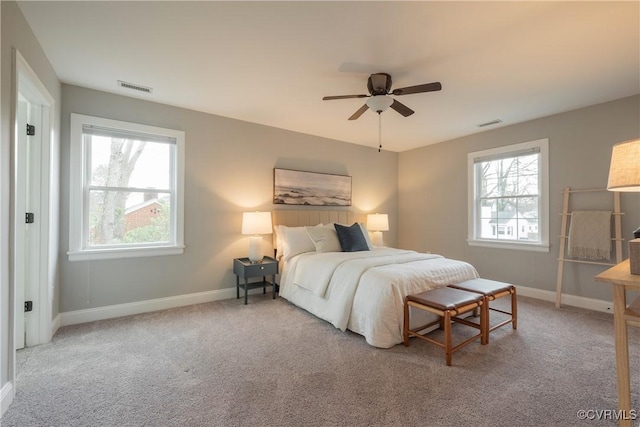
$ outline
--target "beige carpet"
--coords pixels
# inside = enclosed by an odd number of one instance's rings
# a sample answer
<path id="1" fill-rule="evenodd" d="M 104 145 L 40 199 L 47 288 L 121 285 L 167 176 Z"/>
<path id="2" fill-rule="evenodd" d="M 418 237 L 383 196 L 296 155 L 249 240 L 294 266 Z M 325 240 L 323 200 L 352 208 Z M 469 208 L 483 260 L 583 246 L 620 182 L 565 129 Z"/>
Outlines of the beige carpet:
<path id="1" fill-rule="evenodd" d="M 616 410 L 617 404 L 612 315 L 569 308 L 556 310 L 552 304 L 519 297 L 519 329 L 502 328 L 492 333 L 489 346 L 474 343 L 454 354 L 452 367 L 445 367 L 442 349 L 422 341 L 385 350 L 369 347 L 361 336 L 341 331 L 281 299 L 252 295 L 247 306 L 237 299 L 61 328 L 51 343 L 18 352 L 17 396 L 0 423 L 4 426 L 447 426 L 616 426 L 616 420 L 580 420 L 578 411 Z M 640 328 L 630 328 L 633 408 L 640 409 Z M 453 332 L 459 337 L 465 333 L 462 325 L 456 325 Z"/>

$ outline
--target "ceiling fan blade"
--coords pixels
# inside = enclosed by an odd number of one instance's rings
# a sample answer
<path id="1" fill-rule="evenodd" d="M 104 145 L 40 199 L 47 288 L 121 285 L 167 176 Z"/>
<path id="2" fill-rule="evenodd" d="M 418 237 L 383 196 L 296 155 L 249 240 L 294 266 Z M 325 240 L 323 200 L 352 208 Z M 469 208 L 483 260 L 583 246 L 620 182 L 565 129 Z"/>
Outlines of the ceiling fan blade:
<path id="1" fill-rule="evenodd" d="M 432 83 L 418 85 L 395 89 L 392 92 L 393 95 L 402 95 L 418 93 L 429 92 L 434 91 L 438 91 L 442 89 L 442 86 L 440 82 L 434 82 Z"/>
<path id="2" fill-rule="evenodd" d="M 394 100 L 390 107 L 405 117 L 407 117 L 415 113 L 414 112 L 414 111 L 408 107 L 401 103 L 396 100 Z"/>
<path id="3" fill-rule="evenodd" d="M 367 112 L 368 107 L 365 103 L 361 108 L 356 111 L 348 120 L 355 120 L 359 118 L 366 110 Z"/>
<path id="4" fill-rule="evenodd" d="M 352 95 L 332 96 L 327 96 L 323 97 L 323 100 L 333 100 L 342 99 L 361 98 L 365 98 L 369 96 L 370 95 L 360 94 L 358 95 Z"/>

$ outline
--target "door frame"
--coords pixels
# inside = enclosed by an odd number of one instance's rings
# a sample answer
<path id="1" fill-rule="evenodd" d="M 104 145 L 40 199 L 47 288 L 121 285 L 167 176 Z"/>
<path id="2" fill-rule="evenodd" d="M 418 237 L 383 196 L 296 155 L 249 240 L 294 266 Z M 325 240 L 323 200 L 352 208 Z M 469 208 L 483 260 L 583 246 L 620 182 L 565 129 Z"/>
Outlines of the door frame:
<path id="1" fill-rule="evenodd" d="M 26 253 L 26 248 L 31 245 L 27 240 L 27 227 L 17 214 L 22 206 L 28 209 L 27 197 L 30 196 L 28 189 L 29 178 L 28 173 L 28 167 L 30 163 L 28 159 L 30 141 L 25 132 L 17 132 L 17 143 L 15 147 L 15 187 L 13 192 L 14 196 L 16 222 L 13 234 L 13 277 L 15 285 L 14 290 L 15 309 L 14 340 L 16 350 L 20 349 L 25 347 L 25 318 L 28 316 L 19 309 L 22 302 L 26 300 L 25 296 L 26 292 L 25 286 L 18 285 L 22 283 L 27 283 L 28 272 L 26 266 L 26 256 L 19 256 Z M 28 117 L 31 104 L 18 93 L 19 100 L 17 110 L 17 117 L 18 129 L 24 128 L 24 123 L 29 121 Z"/>
<path id="2" fill-rule="evenodd" d="M 10 280 L 10 308 L 14 311 L 9 315 L 12 322 L 9 326 L 12 333 L 10 344 L 13 359 L 11 368 L 15 382 L 15 327 L 20 307 L 16 307 L 16 288 L 15 273 L 16 257 L 15 248 L 16 226 L 21 220 L 24 224 L 24 212 L 19 212 L 16 205 L 17 175 L 17 150 L 18 132 L 26 130 L 18 128 L 18 102 L 21 94 L 32 105 L 41 107 L 40 122 L 40 158 L 39 165 L 33 165 L 40 168 L 40 178 L 34 183 L 39 189 L 39 196 L 34 200 L 40 219 L 36 218 L 34 231 L 39 234 L 40 248 L 34 248 L 32 254 L 35 258 L 31 286 L 24 291 L 33 300 L 34 308 L 32 317 L 26 329 L 26 345 L 30 346 L 50 342 L 53 331 L 53 291 L 55 283 L 55 270 L 57 255 L 57 247 L 51 247 L 56 242 L 55 235 L 57 229 L 51 222 L 55 218 L 54 211 L 52 184 L 57 183 L 52 155 L 52 130 L 55 104 L 53 98 L 30 66 L 18 50 L 14 48 L 13 52 L 12 119 L 12 127 L 11 148 L 12 152 L 11 189 L 10 251 L 11 255 Z"/>

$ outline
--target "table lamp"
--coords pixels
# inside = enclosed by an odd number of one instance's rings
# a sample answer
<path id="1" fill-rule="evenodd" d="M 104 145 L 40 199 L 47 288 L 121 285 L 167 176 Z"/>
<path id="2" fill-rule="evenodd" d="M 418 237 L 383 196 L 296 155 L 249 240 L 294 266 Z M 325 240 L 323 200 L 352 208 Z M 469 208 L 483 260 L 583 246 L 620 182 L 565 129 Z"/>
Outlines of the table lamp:
<path id="1" fill-rule="evenodd" d="M 271 212 L 243 212 L 242 230 L 242 234 L 247 235 L 251 235 L 250 240 L 248 259 L 253 263 L 258 263 L 262 261 L 263 257 L 262 234 L 272 234 L 272 225 Z"/>
<path id="2" fill-rule="evenodd" d="M 373 236 L 372 243 L 376 246 L 383 246 L 383 238 L 382 231 L 388 231 L 389 229 L 388 214 L 368 214 L 367 217 L 367 228 L 369 231 L 373 231 Z"/>
<path id="3" fill-rule="evenodd" d="M 613 146 L 608 181 L 607 190 L 611 191 L 626 192 L 640 192 L 640 139 L 636 139 L 619 143 Z M 635 240 L 629 242 L 629 255 L 632 274 L 640 274 L 640 240 L 640 227 L 634 231 L 634 236 Z"/>

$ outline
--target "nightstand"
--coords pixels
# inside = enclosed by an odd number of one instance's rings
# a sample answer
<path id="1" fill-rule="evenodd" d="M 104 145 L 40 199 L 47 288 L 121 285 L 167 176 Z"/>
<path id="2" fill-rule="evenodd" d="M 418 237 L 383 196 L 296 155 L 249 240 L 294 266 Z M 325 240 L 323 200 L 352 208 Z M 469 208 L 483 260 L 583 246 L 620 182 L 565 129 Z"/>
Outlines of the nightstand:
<path id="1" fill-rule="evenodd" d="M 236 298 L 239 299 L 239 293 L 241 286 L 244 290 L 244 304 L 246 305 L 248 301 L 248 290 L 263 287 L 263 293 L 266 293 L 266 287 L 271 285 L 273 294 L 271 298 L 275 299 L 276 287 L 276 274 L 278 274 L 278 262 L 273 258 L 265 256 L 261 262 L 254 264 L 247 258 L 235 258 L 233 262 L 233 270 L 236 277 Z M 248 278 L 261 277 L 262 281 L 251 283 L 248 282 Z M 271 276 L 271 282 L 266 280 L 266 276 Z M 244 283 L 240 284 L 240 278 L 244 278 Z"/>

